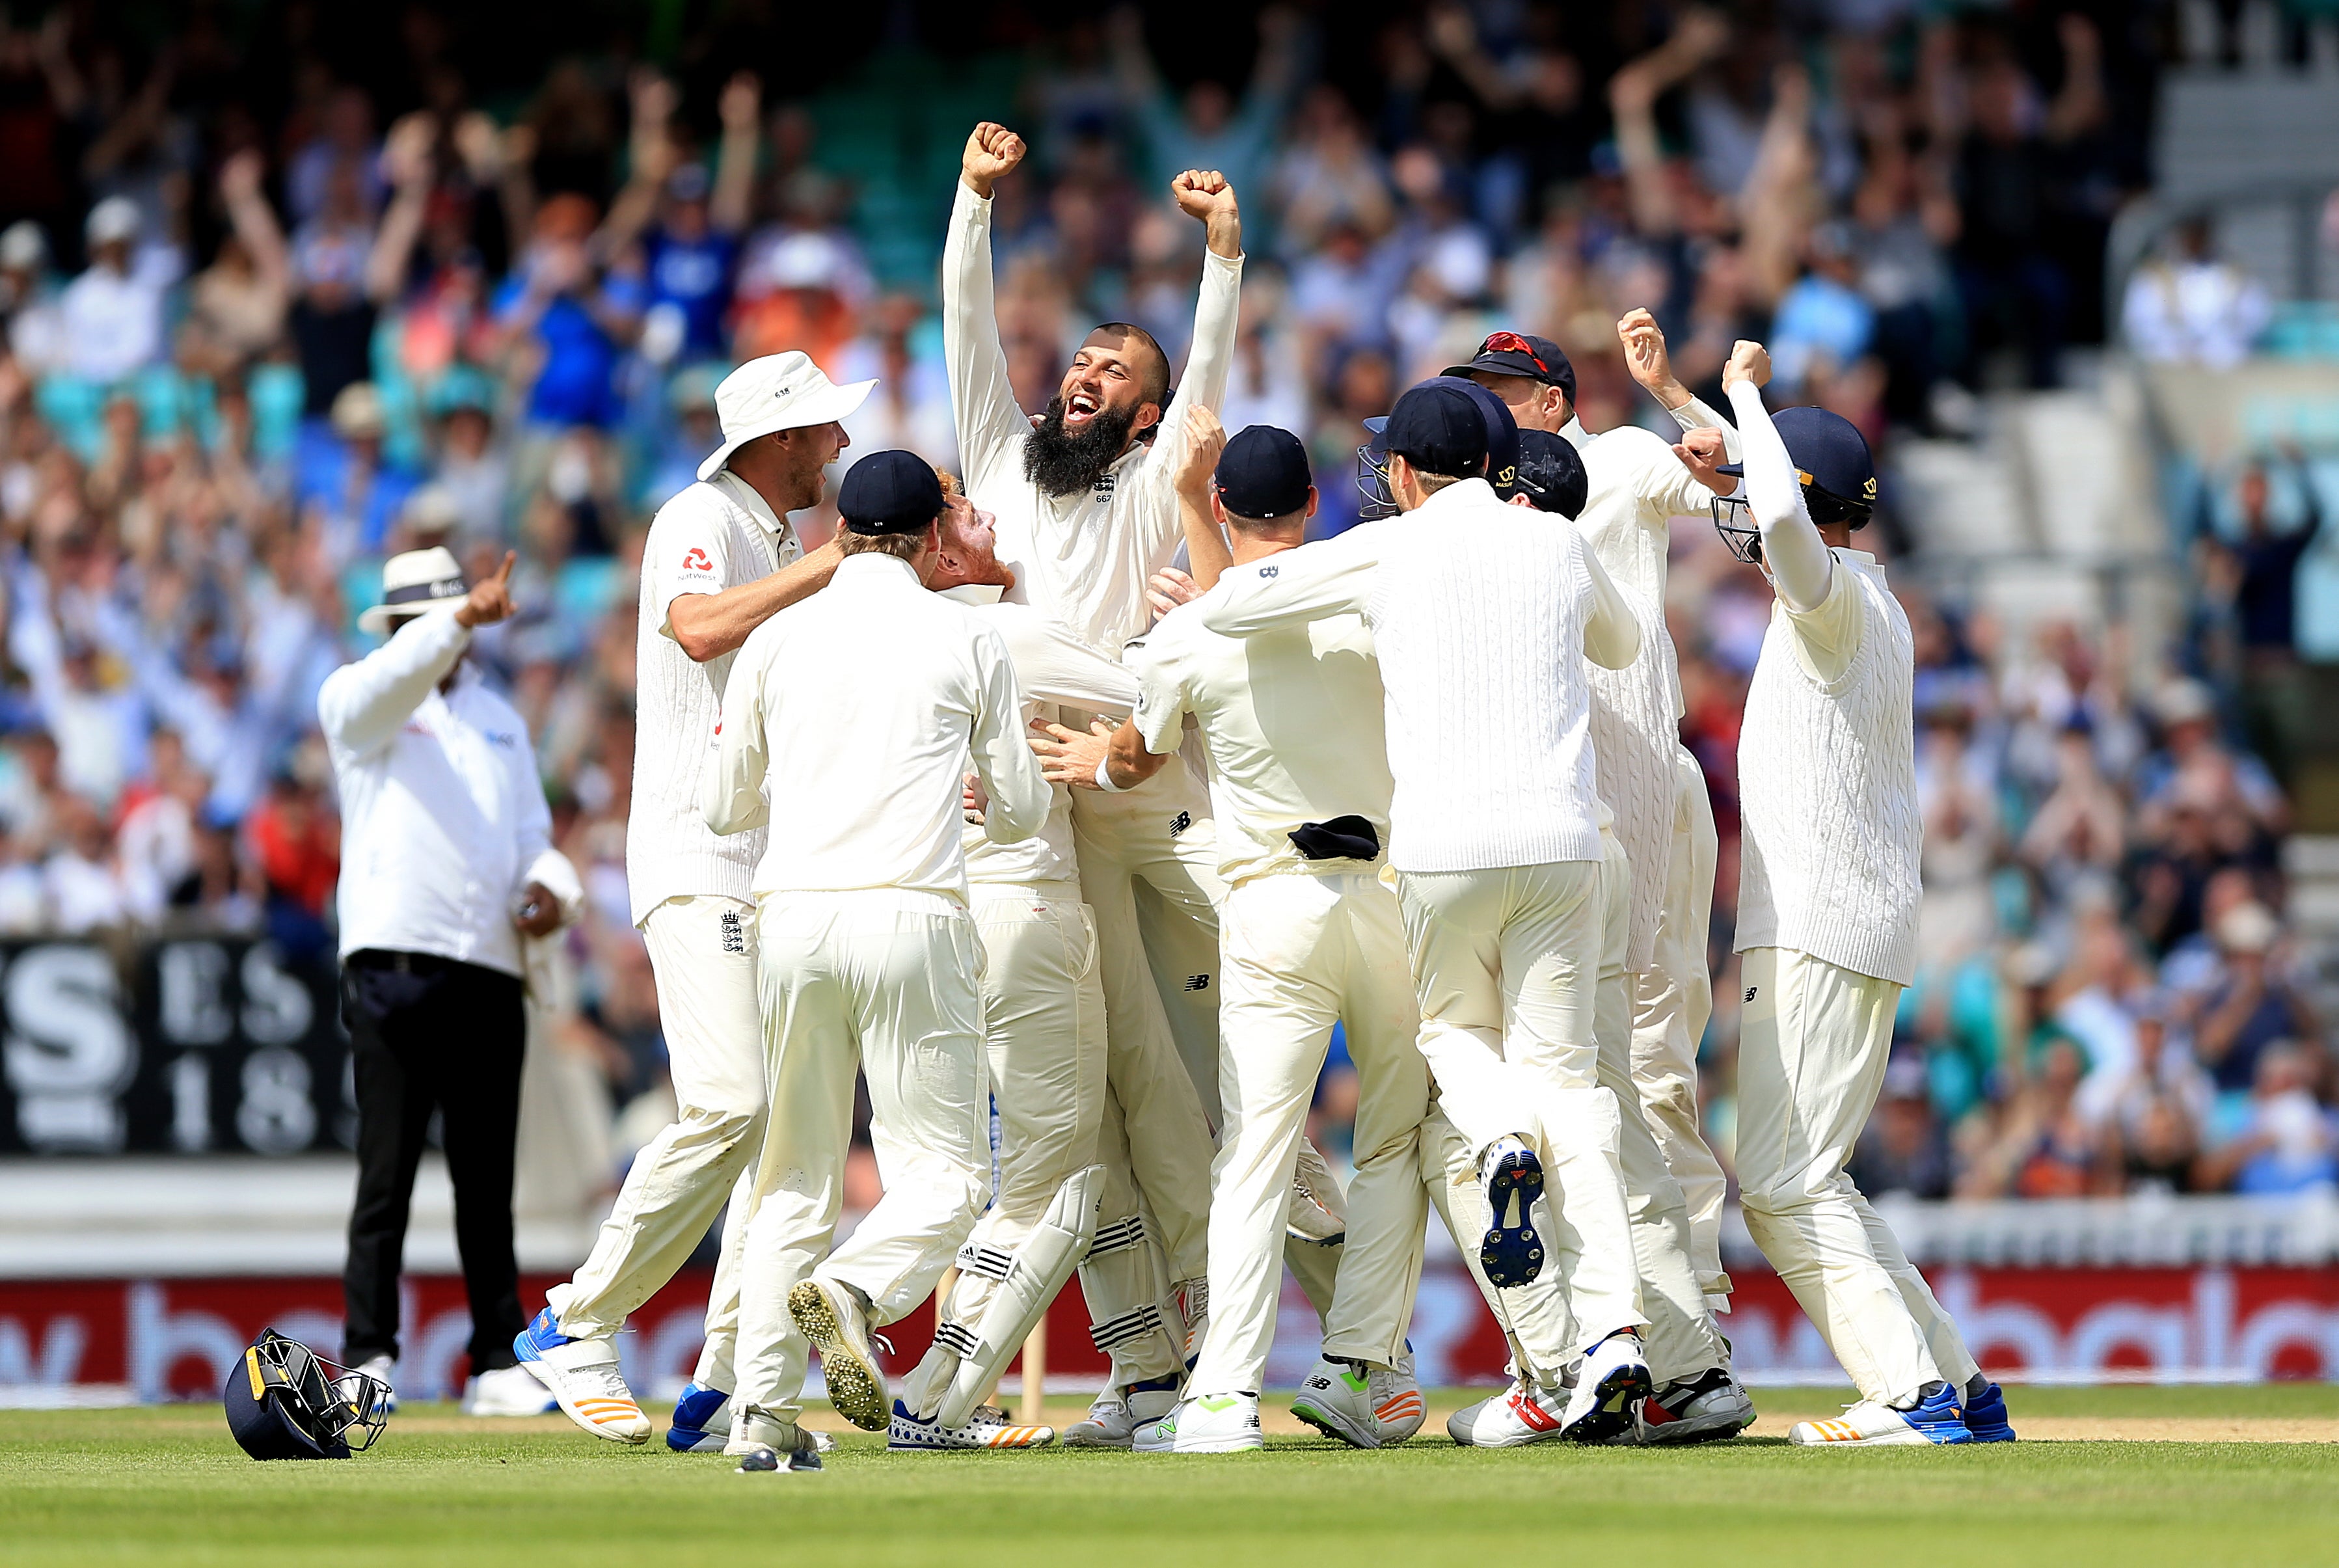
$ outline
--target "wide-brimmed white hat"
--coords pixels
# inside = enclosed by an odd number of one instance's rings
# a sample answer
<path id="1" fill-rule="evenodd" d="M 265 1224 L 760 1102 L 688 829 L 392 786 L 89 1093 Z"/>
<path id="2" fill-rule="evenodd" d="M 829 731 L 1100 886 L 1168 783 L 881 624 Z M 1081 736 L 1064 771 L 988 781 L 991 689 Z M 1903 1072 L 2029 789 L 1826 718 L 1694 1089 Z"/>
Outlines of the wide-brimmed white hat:
<path id="1" fill-rule="evenodd" d="M 394 555 L 384 564 L 382 602 L 361 612 L 358 621 L 362 629 L 376 636 L 389 636 L 394 619 L 420 615 L 450 613 L 466 601 L 467 592 L 459 564 L 449 548 L 438 547 Z"/>
<path id="2" fill-rule="evenodd" d="M 873 380 L 840 386 L 834 384 L 804 351 L 792 350 L 753 360 L 731 372 L 716 389 L 716 405 L 724 437 L 723 445 L 698 468 L 699 479 L 711 480 L 737 448 L 747 441 L 779 431 L 822 425 L 844 419 L 859 408 L 877 381 Z"/>

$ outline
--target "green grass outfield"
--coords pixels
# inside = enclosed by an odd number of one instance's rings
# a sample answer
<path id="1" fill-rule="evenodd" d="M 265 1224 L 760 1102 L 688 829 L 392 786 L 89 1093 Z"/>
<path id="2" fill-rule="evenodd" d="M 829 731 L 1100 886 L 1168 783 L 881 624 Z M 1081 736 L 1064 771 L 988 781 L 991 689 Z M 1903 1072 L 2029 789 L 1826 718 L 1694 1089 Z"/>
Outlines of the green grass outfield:
<path id="1" fill-rule="evenodd" d="M 555 1423 L 465 1423 L 442 1406 L 410 1405 L 374 1450 L 345 1464 L 252 1464 L 232 1446 L 215 1405 L 85 1412 L 0 1412 L 0 1560 L 13 1563 L 265 1564 L 764 1563 L 786 1553 L 809 1565 L 1197 1563 L 1199 1568 L 1494 1562 L 1821 1565 L 1883 1561 L 1924 1564 L 2296 1564 L 2339 1563 L 2339 1445 L 2294 1441 L 2045 1441 L 1961 1449 L 1804 1452 L 1769 1436 L 1693 1450 L 1459 1450 L 1442 1437 L 1442 1415 L 1474 1394 L 1431 1398 L 1432 1423 L 1405 1448 L 1366 1455 L 1311 1438 L 1273 1438 L 1267 1453 L 1189 1461 L 1091 1451 L 890 1455 L 877 1437 L 850 1435 L 819 1476 L 739 1476 L 725 1459 L 617 1448 Z M 2257 1388 L 2012 1389 L 2014 1417 L 2075 1438 L 2093 1430 L 2165 1437 L 2206 1432 L 2324 1438 L 2339 1434 L 2339 1389 L 2319 1385 Z M 1842 1396 L 1827 1390 L 1756 1389 L 1767 1432 L 1797 1415 L 1831 1413 Z M 1488 1550 L 1535 1552 L 1535 1559 L 1484 1558 Z"/>

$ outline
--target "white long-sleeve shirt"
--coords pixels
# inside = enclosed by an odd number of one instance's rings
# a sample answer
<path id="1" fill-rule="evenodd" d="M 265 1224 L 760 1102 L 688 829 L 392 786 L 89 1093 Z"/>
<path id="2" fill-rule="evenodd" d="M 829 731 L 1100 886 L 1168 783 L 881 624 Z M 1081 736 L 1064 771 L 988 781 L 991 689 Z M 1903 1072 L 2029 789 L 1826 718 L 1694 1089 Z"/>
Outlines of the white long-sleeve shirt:
<path id="1" fill-rule="evenodd" d="M 981 623 L 1000 633 L 1025 699 L 1021 720 L 1056 715 L 1062 707 L 1118 720 L 1128 715 L 1136 702 L 1137 680 L 1129 669 L 1101 656 L 1031 606 L 1003 601 L 997 586 L 969 585 L 943 591 L 941 597 L 973 607 Z M 1018 885 L 1078 880 L 1069 789 L 1053 784 L 1046 825 L 1033 837 L 1009 845 L 992 841 L 982 827 L 968 826 L 962 834 L 970 883 Z"/>
<path id="2" fill-rule="evenodd" d="M 1665 591 L 1672 518 L 1705 513 L 1712 493 L 1675 455 L 1666 439 L 1637 426 L 1621 427 L 1594 437 L 1573 420 L 1561 433 L 1577 448 L 1587 471 L 1587 501 L 1575 521 L 1586 542 L 1639 616 L 1643 635 L 1638 656 L 1623 670 L 1591 669 L 1593 730 L 1600 797 L 1609 807 L 1633 870 L 1626 967 L 1638 972 L 1653 966 L 1673 844 L 1680 721 L 1683 712 L 1676 655 L 1665 621 Z M 1736 435 L 1702 402 L 1693 399 L 1672 415 L 1683 430 L 1719 425 L 1733 448 Z"/>
<path id="3" fill-rule="evenodd" d="M 1091 489 L 1062 498 L 1047 495 L 1026 477 L 1022 458 L 1031 421 L 1015 399 L 995 319 L 991 238 L 992 202 L 962 182 L 958 183 L 943 266 L 944 350 L 966 489 L 974 505 L 995 514 L 998 557 L 1017 577 L 1008 597 L 1037 606 L 1090 644 L 1113 655 L 1151 621 L 1143 588 L 1150 575 L 1170 563 L 1181 538 L 1173 478 L 1187 451 L 1186 412 L 1193 405 L 1216 409 L 1223 397 L 1237 333 L 1242 261 L 1205 253 L 1193 340 L 1185 371 L 1151 444 L 1139 443 L 1114 463 Z"/>
<path id="4" fill-rule="evenodd" d="M 1923 824 L 1913 764 L 1913 640 L 1909 621 L 1871 556 L 1827 547 L 1810 518 L 1791 460 L 1751 382 L 1732 390 L 1744 451 L 1747 494 L 1763 538 L 1763 565 L 1779 591 L 1747 699 L 1739 750 L 1742 855 L 1736 949 L 1785 947 L 1873 978 L 1908 985 L 1914 976 Z"/>
<path id="5" fill-rule="evenodd" d="M 718 895 L 747 900 L 764 845 L 762 829 L 723 839 L 708 832 L 702 811 L 703 780 L 714 759 L 724 691 L 736 651 L 700 663 L 692 660 L 673 636 L 673 602 L 686 595 L 712 595 L 757 580 L 801 558 L 801 547 L 790 526 L 746 483 L 726 469 L 676 494 L 658 510 L 643 549 L 637 632 L 636 749 L 627 843 L 627 873 L 631 920 L 637 924 L 669 897 Z"/>
<path id="6" fill-rule="evenodd" d="M 1503 504 L 1481 478 L 1445 487 L 1416 510 L 1226 572 L 1216 592 L 1195 603 L 1205 628 L 1239 638 L 1330 616 L 1358 613 L 1371 629 L 1381 668 L 1392 793 L 1390 863 L 1403 873 L 1476 870 L 1602 858 L 1585 659 L 1611 670 L 1629 665 L 1640 648 L 1641 628 L 1632 608 L 1574 527 L 1562 518 Z"/>
<path id="7" fill-rule="evenodd" d="M 1016 843 L 1041 832 L 1052 795 L 1023 735 L 1023 701 L 1003 639 L 972 610 L 927 591 L 906 562 L 879 553 L 844 559 L 825 589 L 767 619 L 739 650 L 725 691 L 718 756 L 703 786 L 706 823 L 718 835 L 756 828 L 777 816 L 790 831 L 769 835 L 752 883 L 755 894 L 891 889 L 933 893 L 963 904 L 968 897 L 961 798 L 969 756 L 991 797 L 985 831 L 995 843 Z"/>
<path id="8" fill-rule="evenodd" d="M 1202 621 L 1204 599 L 1175 609 L 1125 651 L 1142 685 L 1137 724 L 1149 752 L 1165 755 L 1183 748 L 1186 716 L 1197 719 L 1210 758 L 1220 873 L 1230 888 L 1258 875 L 1357 868 L 1354 862 L 1313 862 L 1300 853 L 1288 835 L 1302 824 L 1351 815 L 1365 817 L 1387 847 L 1393 788 L 1384 733 L 1386 702 L 1372 634 L 1356 616 L 1329 617 L 1239 640 L 1210 631 Z"/>
<path id="9" fill-rule="evenodd" d="M 469 645 L 469 632 L 443 612 L 411 620 L 378 650 L 329 676 L 319 695 L 319 715 L 333 766 L 342 814 L 342 862 L 338 890 L 340 954 L 370 949 L 436 955 L 519 976 L 524 971 L 520 937 L 511 921 L 518 896 L 530 882 L 543 883 L 570 919 L 582 908 L 583 890 L 572 864 L 549 844 L 550 818 L 527 729 L 518 714 L 472 670 L 464 669 L 449 693 L 438 687 Z"/>

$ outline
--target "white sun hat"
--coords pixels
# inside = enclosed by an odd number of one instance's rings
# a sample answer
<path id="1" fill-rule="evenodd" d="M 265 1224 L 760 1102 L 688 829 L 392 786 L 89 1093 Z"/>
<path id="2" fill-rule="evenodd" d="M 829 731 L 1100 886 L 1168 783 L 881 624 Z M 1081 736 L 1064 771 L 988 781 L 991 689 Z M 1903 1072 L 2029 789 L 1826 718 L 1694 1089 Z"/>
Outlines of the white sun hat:
<path id="1" fill-rule="evenodd" d="M 747 441 L 779 431 L 822 425 L 844 419 L 859 408 L 876 383 L 873 380 L 837 387 L 804 351 L 793 350 L 752 360 L 727 375 L 716 390 L 716 405 L 724 437 L 723 445 L 698 468 L 699 479 L 711 480 L 737 448 Z"/>
<path id="2" fill-rule="evenodd" d="M 436 547 L 402 553 L 390 557 L 383 568 L 382 602 L 363 611 L 358 619 L 360 628 L 375 636 L 389 636 L 394 618 L 451 612 L 465 602 L 468 595 L 459 561 L 448 548 Z"/>

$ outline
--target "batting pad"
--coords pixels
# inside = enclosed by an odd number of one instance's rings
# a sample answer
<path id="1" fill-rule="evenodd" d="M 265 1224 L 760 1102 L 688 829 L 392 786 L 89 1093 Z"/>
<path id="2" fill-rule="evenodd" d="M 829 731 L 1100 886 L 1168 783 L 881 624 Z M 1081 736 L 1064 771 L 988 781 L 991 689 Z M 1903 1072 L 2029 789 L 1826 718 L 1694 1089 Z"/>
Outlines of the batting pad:
<path id="1" fill-rule="evenodd" d="M 1012 1257 L 961 1256 L 961 1267 L 993 1275 L 1000 1284 L 972 1332 L 959 1325 L 958 1362 L 933 1417 L 946 1429 L 964 1425 L 999 1373 L 1016 1354 L 1053 1298 L 1084 1257 L 1095 1237 L 1104 1176 L 1103 1166 L 1094 1164 L 1072 1174 L 1060 1186 L 1045 1214 Z"/>

